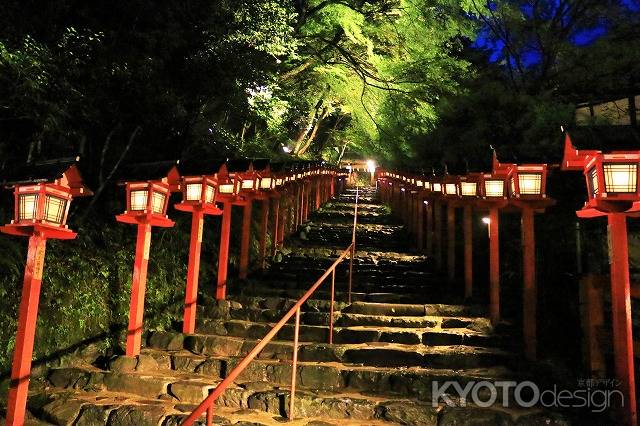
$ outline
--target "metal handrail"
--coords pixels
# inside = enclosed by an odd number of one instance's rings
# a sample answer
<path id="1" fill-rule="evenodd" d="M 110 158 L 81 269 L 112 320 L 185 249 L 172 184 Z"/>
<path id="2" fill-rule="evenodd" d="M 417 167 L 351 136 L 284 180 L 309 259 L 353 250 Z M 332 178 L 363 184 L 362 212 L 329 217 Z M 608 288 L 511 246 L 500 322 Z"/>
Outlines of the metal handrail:
<path id="1" fill-rule="evenodd" d="M 295 328 L 293 346 L 291 390 L 289 419 L 293 419 L 294 413 L 294 401 L 296 385 L 297 356 L 301 306 L 308 300 L 331 273 L 331 296 L 329 322 L 329 344 L 333 344 L 333 320 L 335 285 L 335 269 L 349 255 L 350 259 L 349 274 L 349 289 L 348 294 L 349 304 L 351 300 L 351 293 L 353 266 L 353 259 L 355 252 L 355 244 L 359 191 L 360 187 L 356 186 L 356 195 L 352 239 L 351 243 L 322 275 L 296 303 L 249 353 L 238 364 L 194 410 L 182 423 L 183 426 L 191 426 L 206 410 L 207 416 L 207 426 L 212 425 L 215 402 L 222 394 L 276 335 L 295 313 Z"/>

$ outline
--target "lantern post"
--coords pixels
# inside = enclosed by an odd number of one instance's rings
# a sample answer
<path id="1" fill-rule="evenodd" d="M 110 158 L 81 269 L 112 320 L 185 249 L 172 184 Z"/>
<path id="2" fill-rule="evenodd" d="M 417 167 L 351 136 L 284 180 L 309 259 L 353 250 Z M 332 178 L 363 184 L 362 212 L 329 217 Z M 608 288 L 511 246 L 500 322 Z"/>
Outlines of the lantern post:
<path id="1" fill-rule="evenodd" d="M 455 216 L 456 210 L 461 204 L 460 178 L 457 176 L 446 174 L 443 180 L 443 198 L 446 200 L 447 210 L 447 274 L 449 282 L 454 282 L 456 273 L 456 237 Z"/>
<path id="2" fill-rule="evenodd" d="M 29 238 L 21 299 L 18 314 L 18 325 L 14 349 L 8 398 L 6 424 L 13 426 L 23 426 L 25 418 L 34 342 L 47 239 L 74 239 L 77 235 L 66 226 L 70 203 L 73 197 L 88 196 L 93 193 L 84 186 L 76 164 L 79 158 L 64 158 L 45 162 L 29 163 L 10 172 L 4 179 L 3 186 L 14 189 L 14 218 L 10 224 L 0 227 L 0 232 Z"/>
<path id="3" fill-rule="evenodd" d="M 468 299 L 473 296 L 473 211 L 475 203 L 479 193 L 479 183 L 482 176 L 478 173 L 469 173 L 461 178 L 460 187 L 461 195 L 463 202 L 463 228 L 464 250 L 464 297 Z"/>
<path id="4" fill-rule="evenodd" d="M 442 202 L 443 186 L 441 181 L 434 176 L 431 182 L 431 195 L 433 223 L 433 237 L 434 255 L 437 269 L 441 272 L 443 264 L 443 255 L 442 214 Z"/>
<path id="5" fill-rule="evenodd" d="M 414 209 L 415 216 L 417 247 L 418 251 L 421 252 L 424 250 L 424 245 L 425 239 L 424 235 L 425 229 L 424 225 L 425 207 L 423 203 L 424 197 L 424 180 L 422 176 L 417 176 L 415 182 L 416 192 L 416 201 Z"/>
<path id="6" fill-rule="evenodd" d="M 232 205 L 236 200 L 240 191 L 241 180 L 239 176 L 230 174 L 228 169 L 222 170 L 218 173 L 218 188 L 217 201 L 221 202 L 223 206 L 218 261 L 218 266 L 216 288 L 216 300 L 224 300 L 226 297 L 226 288 L 228 272 L 228 267 L 229 245 L 231 221 Z"/>
<path id="7" fill-rule="evenodd" d="M 273 182 L 275 186 L 275 190 L 273 193 L 273 210 L 272 229 L 271 233 L 272 237 L 271 254 L 270 252 L 271 258 L 275 256 L 281 242 L 280 233 L 280 228 L 283 220 L 282 217 L 282 213 L 286 200 L 286 194 L 284 186 L 286 177 L 285 171 L 282 169 L 282 165 L 276 165 L 280 169 L 273 174 Z"/>
<path id="8" fill-rule="evenodd" d="M 493 170 L 508 170 L 508 179 L 510 204 L 521 210 L 521 238 L 523 262 L 523 332 L 525 355 L 527 359 L 533 361 L 537 356 L 537 308 L 536 265 L 534 214 L 538 212 L 542 212 L 548 207 L 554 204 L 554 200 L 547 198 L 546 191 L 547 164 L 530 164 L 500 163 L 495 155 Z"/>
<path id="9" fill-rule="evenodd" d="M 222 211 L 215 204 L 217 192 L 217 173 L 226 173 L 226 168 L 224 164 L 212 165 L 197 165 L 186 162 L 179 164 L 179 171 L 182 176 L 180 185 L 182 194 L 182 201 L 174 206 L 178 211 L 190 212 L 192 216 L 191 225 L 189 254 L 185 295 L 185 307 L 183 317 L 183 333 L 190 334 L 195 333 L 196 314 L 202 241 L 205 215 L 221 215 Z"/>
<path id="10" fill-rule="evenodd" d="M 260 228 L 258 259 L 258 268 L 262 270 L 265 268 L 267 248 L 267 238 L 269 226 L 269 218 L 271 199 L 276 197 L 277 195 L 275 191 L 276 187 L 276 180 L 272 174 L 269 165 L 267 165 L 259 171 L 259 175 L 257 187 L 258 191 L 256 194 L 255 198 L 262 201 L 261 205 Z"/>
<path id="11" fill-rule="evenodd" d="M 238 277 L 242 280 L 246 279 L 249 272 L 249 250 L 251 243 L 251 216 L 253 205 L 253 200 L 257 193 L 260 182 L 260 175 L 254 171 L 253 164 L 250 164 L 248 170 L 240 173 L 241 180 L 240 187 L 240 197 L 237 198 L 235 204 L 243 207 L 242 214 L 242 234 L 240 240 L 240 261 Z"/>
<path id="12" fill-rule="evenodd" d="M 434 235 L 433 205 L 433 199 L 430 197 L 431 193 L 432 182 L 425 177 L 423 177 L 423 190 L 424 198 L 423 202 L 425 209 L 425 227 L 426 253 L 428 257 L 433 257 Z"/>
<path id="13" fill-rule="evenodd" d="M 490 318 L 493 325 L 500 321 L 500 261 L 499 228 L 500 210 L 508 205 L 507 193 L 507 180 L 508 170 L 495 170 L 491 173 L 483 174 L 480 185 L 481 190 L 480 194 L 481 198 L 476 201 L 478 207 L 489 209 L 488 229 L 489 237 L 489 292 Z"/>
<path id="14" fill-rule="evenodd" d="M 587 201 L 582 209 L 577 212 L 578 217 L 585 218 L 607 216 L 608 222 L 611 286 L 611 307 L 614 361 L 616 378 L 620 382 L 625 399 L 619 409 L 625 424 L 637 425 L 637 415 L 631 311 L 626 215 L 636 216 L 640 211 L 640 189 L 638 185 L 638 171 L 640 164 L 640 151 L 637 145 L 637 132 L 628 126 L 615 126 L 623 129 L 599 128 L 597 126 L 591 129 L 565 131 L 565 145 L 561 170 L 581 170 L 585 176 L 587 189 Z M 613 135 L 623 137 L 610 141 L 606 140 Z M 594 147 L 594 134 L 597 141 L 600 146 Z M 620 133 L 627 130 L 627 134 Z"/>
<path id="15" fill-rule="evenodd" d="M 150 253 L 152 227 L 172 227 L 175 223 L 166 216 L 170 192 L 179 190 L 180 185 L 179 174 L 176 161 L 161 162 L 130 165 L 124 174 L 138 180 L 132 180 L 125 178 L 124 183 L 126 187 L 126 209 L 124 213 L 116 216 L 118 222 L 137 225 L 136 247 L 131 287 L 129 320 L 126 343 L 126 356 L 137 356 L 140 352 L 143 324 L 144 304 L 147 276 L 147 270 Z"/>
<path id="16" fill-rule="evenodd" d="M 246 279 L 248 274 L 249 260 L 249 254 L 251 231 L 252 207 L 252 202 L 257 192 L 257 187 L 259 183 L 259 175 L 254 169 L 253 162 L 249 160 L 234 160 L 227 163 L 230 175 L 238 181 L 239 191 L 231 204 L 243 207 L 243 213 L 240 243 L 239 268 L 239 279 Z"/>

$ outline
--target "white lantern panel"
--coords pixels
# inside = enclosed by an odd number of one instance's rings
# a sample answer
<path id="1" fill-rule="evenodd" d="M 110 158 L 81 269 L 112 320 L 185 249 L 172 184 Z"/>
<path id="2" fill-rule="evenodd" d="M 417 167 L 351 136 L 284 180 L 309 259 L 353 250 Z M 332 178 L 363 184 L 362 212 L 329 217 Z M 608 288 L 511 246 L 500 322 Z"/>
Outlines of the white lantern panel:
<path id="1" fill-rule="evenodd" d="M 266 190 L 271 189 L 272 183 L 272 178 L 268 177 L 263 177 L 260 181 L 260 188 Z"/>
<path id="2" fill-rule="evenodd" d="M 591 197 L 593 198 L 597 195 L 599 194 L 599 188 L 598 177 L 597 172 L 595 167 L 594 167 L 590 169 L 588 173 L 590 185 L 590 189 Z"/>
<path id="3" fill-rule="evenodd" d="M 611 164 L 605 163 L 603 166 L 606 192 L 611 193 L 633 193 L 637 191 L 637 164 L 632 164 L 628 163 L 622 164 Z"/>
<path id="4" fill-rule="evenodd" d="M 476 196 L 477 192 L 477 184 L 474 182 L 462 182 L 461 185 L 461 192 L 463 196 Z"/>
<path id="5" fill-rule="evenodd" d="M 166 194 L 160 192 L 154 191 L 152 197 L 152 212 L 158 214 L 163 214 L 164 212 L 165 202 L 166 198 Z"/>
<path id="6" fill-rule="evenodd" d="M 485 180 L 485 195 L 488 197 L 504 197 L 504 182 L 501 180 Z"/>
<path id="7" fill-rule="evenodd" d="M 456 184 L 448 183 L 449 184 L 445 184 L 445 190 L 447 195 L 457 195 L 457 188 Z"/>
<path id="8" fill-rule="evenodd" d="M 245 190 L 252 190 L 254 187 L 254 180 L 252 179 L 246 179 L 242 181 L 242 183 L 241 188 Z"/>
<path id="9" fill-rule="evenodd" d="M 519 191 L 520 195 L 541 195 L 542 173 L 518 173 L 518 179 Z"/>
<path id="10" fill-rule="evenodd" d="M 207 184 L 209 185 L 206 185 L 205 194 L 205 202 L 208 203 L 212 203 L 214 202 L 215 194 L 215 187 L 212 185 Z"/>
<path id="11" fill-rule="evenodd" d="M 220 184 L 218 187 L 219 192 L 223 194 L 233 194 L 234 190 L 234 185 L 231 183 L 227 183 L 229 184 Z"/>
<path id="12" fill-rule="evenodd" d="M 199 201 L 201 198 L 202 188 L 202 184 L 200 183 L 194 183 L 190 184 L 186 184 L 186 200 L 189 201 Z"/>
<path id="13" fill-rule="evenodd" d="M 45 199 L 44 220 L 57 224 L 61 224 L 63 220 L 66 207 L 67 200 L 57 197 L 49 195 L 46 195 Z"/>
<path id="14" fill-rule="evenodd" d="M 25 194 L 23 195 L 19 195 L 19 220 L 34 220 L 36 217 L 38 202 L 39 194 Z"/>
<path id="15" fill-rule="evenodd" d="M 146 210 L 147 206 L 148 196 L 148 189 L 142 190 L 134 190 L 130 192 L 130 210 L 135 211 L 141 211 Z"/>

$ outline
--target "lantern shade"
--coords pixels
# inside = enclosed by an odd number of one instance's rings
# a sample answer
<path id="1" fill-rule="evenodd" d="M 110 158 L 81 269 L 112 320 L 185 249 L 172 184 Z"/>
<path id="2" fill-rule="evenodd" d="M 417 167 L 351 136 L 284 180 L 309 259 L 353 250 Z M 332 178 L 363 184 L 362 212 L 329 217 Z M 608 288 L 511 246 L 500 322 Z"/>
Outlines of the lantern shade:
<path id="1" fill-rule="evenodd" d="M 124 213 L 115 217 L 118 221 L 131 224 L 149 223 L 153 226 L 170 227 L 175 223 L 166 216 L 169 199 L 172 192 L 181 190 L 183 180 L 181 179 L 177 161 L 165 161 L 161 162 L 128 165 L 123 168 L 123 177 L 126 193 L 126 207 Z"/>
<path id="2" fill-rule="evenodd" d="M 605 183 L 605 191 L 608 193 L 637 193 L 637 185 L 638 163 L 604 163 L 603 168 Z"/>
<path id="3" fill-rule="evenodd" d="M 490 178 L 485 178 L 484 183 L 484 196 L 493 198 L 498 197 L 505 197 L 505 192 L 504 187 L 505 183 L 504 179 L 495 178 L 489 177 Z"/>
<path id="4" fill-rule="evenodd" d="M 151 181 L 147 182 L 130 182 L 126 184 L 126 190 L 128 195 L 127 200 L 127 206 L 125 214 L 151 214 L 165 216 L 166 214 L 170 189 L 167 183 L 160 181 Z"/>
<path id="5" fill-rule="evenodd" d="M 640 211 L 640 189 L 638 185 L 638 174 L 640 162 L 640 132 L 631 126 L 587 126 L 587 128 L 570 130 L 564 133 L 565 148 L 562 163 L 562 170 L 581 170 L 585 177 L 587 189 L 587 201 L 584 208 L 577 214 L 582 217 L 593 217 L 612 212 L 633 212 Z"/>
<path id="6" fill-rule="evenodd" d="M 83 196 L 92 195 L 91 191 L 84 186 L 78 166 L 79 157 L 71 157 L 39 162 L 22 164 L 6 173 L 3 177 L 2 186 L 14 189 L 14 216 L 9 225 L 2 227 L 2 231 L 9 234 L 26 236 L 32 234 L 36 227 L 49 238 L 69 239 L 75 237 L 75 233 L 68 230 L 66 225 L 70 202 L 74 196 Z"/>
<path id="7" fill-rule="evenodd" d="M 477 196 L 477 182 L 474 182 L 464 181 L 462 182 L 461 183 L 461 195 L 464 196 L 469 197 L 473 197 Z"/>
<path id="8" fill-rule="evenodd" d="M 269 190 L 273 189 L 274 185 L 274 179 L 271 177 L 264 177 L 260 178 L 260 184 L 259 186 L 261 190 Z"/>

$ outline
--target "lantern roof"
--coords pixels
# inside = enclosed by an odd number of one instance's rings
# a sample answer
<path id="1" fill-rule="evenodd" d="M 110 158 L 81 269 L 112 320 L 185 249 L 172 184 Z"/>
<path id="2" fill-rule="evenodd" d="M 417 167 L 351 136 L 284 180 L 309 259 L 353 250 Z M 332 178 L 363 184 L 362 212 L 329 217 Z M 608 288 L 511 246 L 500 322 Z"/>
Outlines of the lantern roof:
<path id="1" fill-rule="evenodd" d="M 581 126 L 566 130 L 564 133 L 564 150 L 562 162 L 562 169 L 567 170 L 582 170 L 586 159 L 595 155 L 619 152 L 629 152 L 640 153 L 640 132 L 634 126 L 617 126 L 603 125 L 601 126 Z"/>
<path id="2" fill-rule="evenodd" d="M 80 157 L 66 157 L 42 161 L 24 163 L 6 171 L 2 177 L 2 186 L 9 187 L 13 187 L 17 185 L 41 183 L 57 183 L 70 187 L 72 195 L 76 197 L 93 195 L 90 189 L 84 185 L 82 177 L 79 168 Z"/>
<path id="3" fill-rule="evenodd" d="M 596 126 L 577 126 L 565 131 L 574 148 L 578 150 L 597 150 L 606 153 L 616 151 L 640 151 L 640 131 L 633 126 L 627 125 L 598 125 Z"/>

